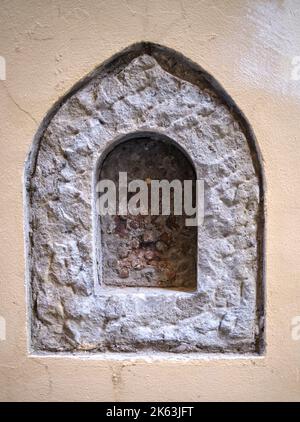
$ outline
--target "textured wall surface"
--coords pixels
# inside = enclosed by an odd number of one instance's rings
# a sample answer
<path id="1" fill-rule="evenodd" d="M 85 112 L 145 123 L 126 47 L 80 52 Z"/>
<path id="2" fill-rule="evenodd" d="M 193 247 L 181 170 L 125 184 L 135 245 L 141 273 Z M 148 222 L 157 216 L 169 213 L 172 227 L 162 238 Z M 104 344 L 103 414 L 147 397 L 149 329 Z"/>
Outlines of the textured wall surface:
<path id="1" fill-rule="evenodd" d="M 300 10 L 298 0 L 239 0 L 233 1 L 205 0 L 201 1 L 189 0 L 119 0 L 101 1 L 89 0 L 29 1 L 12 0 L 1 2 L 1 19 L 0 55 L 5 57 L 7 66 L 6 81 L 0 81 L 1 121 L 0 129 L 1 197 L 1 242 L 0 313 L 6 322 L 6 341 L 0 341 L 0 396 L 2 400 L 254 400 L 300 400 L 300 343 L 292 335 L 292 321 L 300 312 L 299 210 L 300 206 L 299 140 L 300 82 L 292 78 L 292 59 L 300 54 Z M 129 45 L 140 40 L 157 42 L 179 51 L 214 75 L 235 100 L 250 121 L 256 135 L 262 153 L 267 184 L 266 197 L 266 234 L 266 350 L 263 356 L 197 355 L 193 358 L 157 356 L 107 358 L 79 356 L 28 356 L 25 290 L 24 283 L 23 192 L 23 167 L 34 136 L 43 118 L 55 101 L 97 65 Z"/>
<path id="2" fill-rule="evenodd" d="M 99 71 L 89 83 L 71 96 L 59 109 L 45 128 L 41 139 L 36 138 L 26 173 L 29 224 L 28 248 L 30 295 L 29 304 L 32 315 L 32 350 L 52 351 L 83 350 L 124 352 L 153 351 L 184 352 L 206 351 L 257 352 L 263 321 L 257 305 L 259 274 L 259 241 L 263 238 L 259 204 L 262 193 L 259 188 L 259 166 L 251 140 L 247 140 L 237 117 L 204 79 L 200 72 L 192 71 L 183 59 L 160 47 L 136 45 Z M 198 286 L 194 292 L 140 289 L 136 291 L 98 287 L 94 269 L 95 239 L 93 223 L 93 187 L 96 164 L 110 143 L 123 134 L 153 130 L 174 140 L 191 157 L 198 178 L 205 180 L 205 203 L 204 224 L 198 228 Z M 106 264 L 106 254 L 101 254 L 95 266 Z M 143 52 L 148 48 L 150 55 Z"/>

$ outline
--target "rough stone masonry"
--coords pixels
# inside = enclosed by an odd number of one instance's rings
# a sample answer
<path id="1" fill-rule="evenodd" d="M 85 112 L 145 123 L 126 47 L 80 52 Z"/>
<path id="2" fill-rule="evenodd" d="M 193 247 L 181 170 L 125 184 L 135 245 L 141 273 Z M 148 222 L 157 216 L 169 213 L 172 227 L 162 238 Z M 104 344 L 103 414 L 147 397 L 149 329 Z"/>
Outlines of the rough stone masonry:
<path id="1" fill-rule="evenodd" d="M 26 170 L 26 236 L 28 279 L 28 299 L 31 333 L 31 352 L 170 352 L 177 353 L 200 352 L 227 352 L 244 353 L 261 351 L 263 324 L 262 246 L 263 240 L 263 195 L 259 160 L 250 129 L 243 116 L 214 80 L 198 67 L 177 53 L 159 46 L 140 43 L 114 57 L 73 89 L 48 115 L 41 126 L 28 159 Z M 203 226 L 198 228 L 197 253 L 197 288 L 193 291 L 153 287 L 106 286 L 102 281 L 102 243 L 99 234 L 101 223 L 95 214 L 95 181 L 99 164 L 109 151 L 124 138 L 137 140 L 140 136 L 159 140 L 162 135 L 176 142 L 193 162 L 198 179 L 205 179 L 205 217 Z"/>

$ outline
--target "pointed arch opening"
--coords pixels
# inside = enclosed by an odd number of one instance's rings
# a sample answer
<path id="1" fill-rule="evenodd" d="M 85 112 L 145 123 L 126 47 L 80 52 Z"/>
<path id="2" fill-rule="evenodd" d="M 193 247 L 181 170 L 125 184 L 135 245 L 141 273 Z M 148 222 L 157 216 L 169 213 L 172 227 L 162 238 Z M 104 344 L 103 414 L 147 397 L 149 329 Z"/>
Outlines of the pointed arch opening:
<path id="1" fill-rule="evenodd" d="M 30 343 L 32 350 L 54 352 L 91 350 L 101 352 L 155 352 L 160 351 L 176 353 L 209 352 L 235 353 L 264 352 L 264 179 L 259 149 L 250 124 L 232 99 L 214 78 L 199 66 L 172 49 L 155 44 L 142 42 L 131 46 L 111 58 L 78 83 L 49 111 L 36 134 L 25 168 L 25 231 Z M 118 169 L 124 169 L 129 173 L 136 167 L 141 179 L 151 179 L 149 160 L 154 168 L 165 158 L 169 162 L 162 171 L 175 172 L 183 177 L 194 168 L 194 177 L 205 180 L 205 212 L 203 225 L 186 237 L 193 240 L 188 245 L 176 237 L 176 226 L 172 227 L 172 219 L 162 221 L 162 227 L 170 226 L 168 233 L 174 235 L 173 243 L 161 239 L 165 232 L 152 230 L 154 221 L 142 221 L 143 231 L 129 233 L 123 219 L 113 222 L 113 236 L 107 232 L 101 241 L 101 222 L 95 214 L 96 182 L 113 171 L 113 179 Z M 187 277 L 176 278 L 167 267 L 160 272 L 154 267 L 166 254 L 166 247 L 174 253 L 173 268 L 183 275 L 187 264 Z M 156 288 L 142 290 L 115 288 L 126 280 L 139 289 L 145 285 L 140 274 L 149 265 L 151 270 L 146 286 L 155 286 L 164 279 L 166 289 Z M 112 273 L 107 269 L 115 259 L 123 263 Z M 192 263 L 187 258 L 191 249 L 196 268 L 192 277 Z M 102 228 L 110 230 L 110 223 L 103 220 Z M 128 227 L 137 225 L 135 219 L 129 219 Z M 181 257 L 184 257 L 183 270 L 179 270 Z M 151 228 L 145 237 L 146 223 Z M 123 242 L 124 227 L 127 240 L 123 246 Z M 138 243 L 139 253 L 131 246 Z M 147 150 L 147 145 L 153 145 L 153 151 Z M 136 152 L 137 166 L 132 158 Z M 173 151 L 167 140 L 178 150 Z M 172 165 L 169 157 L 176 157 Z M 107 253 L 101 254 L 104 246 Z"/>

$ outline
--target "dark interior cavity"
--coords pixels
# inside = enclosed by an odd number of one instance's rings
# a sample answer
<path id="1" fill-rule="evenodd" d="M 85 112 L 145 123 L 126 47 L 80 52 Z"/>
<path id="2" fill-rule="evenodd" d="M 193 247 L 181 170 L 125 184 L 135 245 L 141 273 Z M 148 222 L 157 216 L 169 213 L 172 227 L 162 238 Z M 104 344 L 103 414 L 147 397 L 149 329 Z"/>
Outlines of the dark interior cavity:
<path id="1" fill-rule="evenodd" d="M 148 215 L 134 215 L 129 212 L 125 215 L 106 215 L 100 217 L 102 257 L 102 283 L 106 286 L 133 287 L 149 287 L 172 288 L 182 290 L 195 290 L 197 282 L 197 227 L 187 227 L 183 201 L 183 215 L 174 215 L 174 190 L 170 189 L 170 215 L 161 215 L 161 204 L 162 194 L 160 190 L 160 215 L 151 215 L 151 180 L 166 180 L 170 182 L 177 180 L 182 181 L 182 191 L 184 199 L 184 180 L 193 180 L 192 202 L 195 206 L 195 171 L 190 161 L 180 149 L 173 143 L 148 137 L 141 137 L 125 141 L 115 147 L 107 156 L 103 162 L 99 172 L 99 180 L 108 179 L 114 181 L 118 188 L 119 172 L 127 172 L 127 183 L 137 179 L 145 181 L 148 187 Z M 128 192 L 128 200 L 135 194 Z M 119 199 L 117 194 L 117 205 L 119 205 Z"/>

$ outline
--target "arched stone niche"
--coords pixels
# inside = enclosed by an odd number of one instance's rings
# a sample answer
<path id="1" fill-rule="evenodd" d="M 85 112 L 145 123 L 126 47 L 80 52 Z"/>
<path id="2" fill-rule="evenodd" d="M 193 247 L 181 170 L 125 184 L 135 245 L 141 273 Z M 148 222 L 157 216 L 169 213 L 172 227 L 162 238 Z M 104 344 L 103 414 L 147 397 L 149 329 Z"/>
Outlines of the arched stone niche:
<path id="1" fill-rule="evenodd" d="M 263 256 L 264 228 L 263 180 L 259 154 L 251 128 L 240 110 L 214 79 L 198 66 L 173 50 L 152 43 L 138 43 L 113 57 L 76 85 L 48 114 L 40 126 L 26 164 L 25 175 L 25 223 L 29 319 L 31 352 L 162 352 L 177 353 L 210 352 L 261 353 L 263 349 L 263 319 L 264 315 Z M 185 289 L 181 286 L 153 285 L 145 285 L 137 283 L 132 286 L 103 280 L 103 255 L 101 239 L 101 222 L 95 211 L 96 194 L 95 188 L 101 165 L 113 150 L 125 140 L 137 143 L 147 136 L 161 143 L 166 139 L 180 149 L 191 162 L 197 178 L 205 180 L 205 208 L 204 223 L 197 230 L 197 281 L 194 289 Z"/>
<path id="2" fill-rule="evenodd" d="M 182 189 L 181 197 L 184 197 L 184 181 L 188 180 L 192 182 L 193 190 L 191 197 L 191 205 L 195 207 L 196 179 L 196 172 L 191 160 L 179 145 L 173 140 L 156 132 L 146 131 L 138 131 L 118 139 L 101 158 L 96 168 L 96 182 L 103 180 L 113 181 L 118 188 L 120 172 L 126 173 L 127 184 L 137 180 L 148 183 L 148 199 L 147 215 L 134 215 L 129 212 L 127 215 L 107 215 L 99 217 L 94 211 L 95 218 L 96 248 L 98 252 L 97 266 L 99 286 L 144 287 L 170 288 L 187 291 L 197 290 L 197 226 L 187 226 L 186 221 L 187 216 L 184 212 L 180 215 L 174 215 L 174 191 L 170 189 L 170 215 L 162 215 L 161 209 L 159 215 L 151 215 L 151 180 L 164 180 L 170 183 L 180 181 Z M 128 191 L 127 196 L 128 202 L 133 195 Z"/>

